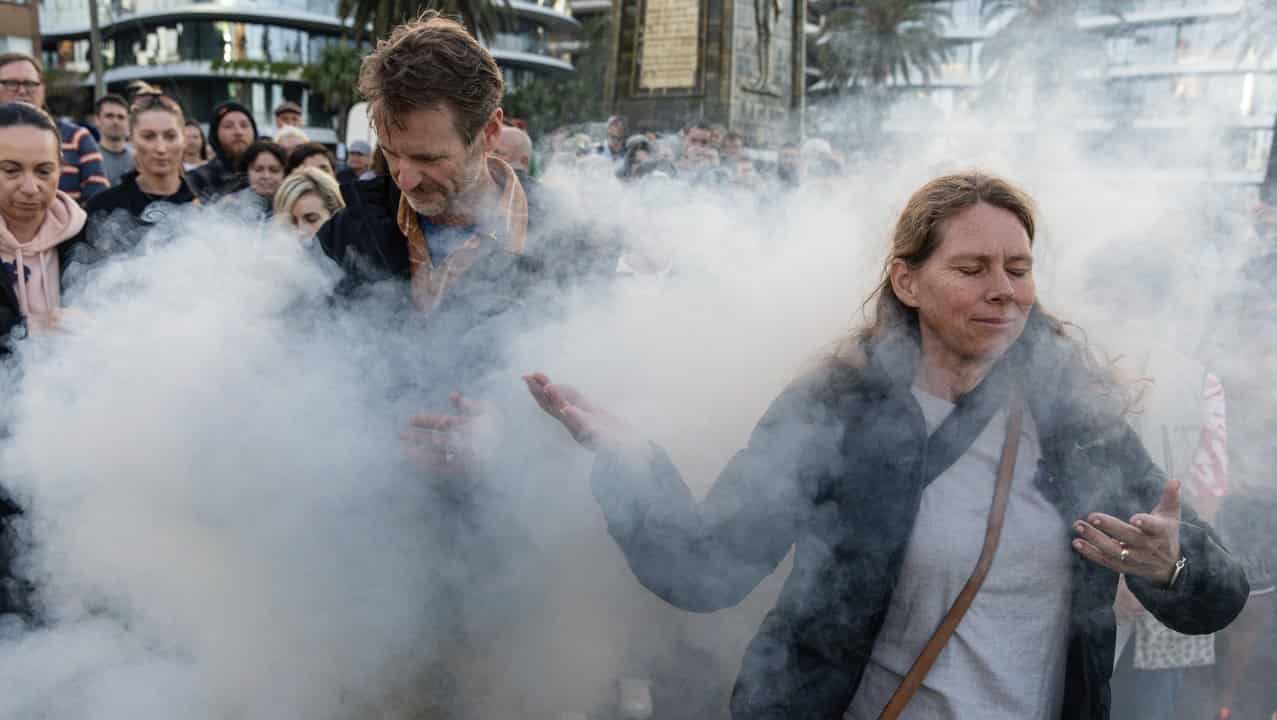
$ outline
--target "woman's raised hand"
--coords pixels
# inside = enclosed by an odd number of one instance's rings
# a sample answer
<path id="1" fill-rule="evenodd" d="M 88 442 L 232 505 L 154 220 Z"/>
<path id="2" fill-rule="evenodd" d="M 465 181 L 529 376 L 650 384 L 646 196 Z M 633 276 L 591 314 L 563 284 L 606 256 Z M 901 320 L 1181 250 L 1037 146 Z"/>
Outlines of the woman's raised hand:
<path id="1" fill-rule="evenodd" d="M 634 445 L 641 441 L 635 431 L 610 413 L 592 403 L 578 390 L 572 386 L 555 384 L 545 374 L 537 372 L 522 377 L 531 394 L 543 411 L 559 422 L 580 445 L 591 450 L 597 450 L 603 447 L 616 448 Z"/>
<path id="2" fill-rule="evenodd" d="M 1160 500 L 1150 512 L 1134 515 L 1128 522 L 1103 513 L 1093 513 L 1085 520 L 1077 520 L 1073 527 L 1079 537 L 1073 541 L 1074 549 L 1084 557 L 1115 572 L 1144 578 L 1164 587 L 1174 576 L 1175 566 L 1180 557 L 1179 527 L 1181 518 L 1180 482 L 1172 479 L 1167 484 Z"/>

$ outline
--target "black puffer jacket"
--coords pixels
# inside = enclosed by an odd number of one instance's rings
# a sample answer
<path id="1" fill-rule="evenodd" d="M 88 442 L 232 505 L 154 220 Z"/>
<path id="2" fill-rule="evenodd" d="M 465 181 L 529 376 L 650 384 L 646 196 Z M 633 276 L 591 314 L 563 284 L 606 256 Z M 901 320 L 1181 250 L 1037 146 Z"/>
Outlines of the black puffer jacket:
<path id="1" fill-rule="evenodd" d="M 835 720 L 842 717 L 856 692 L 889 605 L 924 489 L 961 456 L 1004 404 L 1013 380 L 1028 388 L 1029 408 L 1040 432 L 1043 457 L 1035 483 L 1069 523 L 1095 510 L 1123 518 L 1153 509 L 1166 482 L 1108 393 L 1100 393 L 1078 347 L 1055 332 L 1050 321 L 1035 311 L 1023 336 L 979 387 L 958 400 L 954 412 L 930 437 L 911 389 L 919 354 L 916 328 L 898 328 L 867 349 L 864 368 L 830 367 L 797 383 L 777 399 L 752 434 L 749 445 L 732 459 L 703 502 L 697 504 L 665 453 L 655 446 L 640 459 L 601 453 L 593 474 L 594 491 L 614 537 L 641 583 L 668 602 L 688 610 L 708 612 L 739 603 L 797 545 L 793 568 L 779 599 L 747 650 L 731 701 L 735 720 Z M 1209 633 L 1223 628 L 1240 612 L 1249 590 L 1243 573 L 1209 527 L 1186 507 L 1180 543 L 1189 568 L 1171 591 L 1137 578 L 1128 583 L 1136 596 L 1162 623 L 1185 634 Z M 1105 720 L 1109 715 L 1109 681 L 1114 663 L 1116 574 L 1074 555 L 1072 571 L 1072 605 L 1062 719 Z"/>

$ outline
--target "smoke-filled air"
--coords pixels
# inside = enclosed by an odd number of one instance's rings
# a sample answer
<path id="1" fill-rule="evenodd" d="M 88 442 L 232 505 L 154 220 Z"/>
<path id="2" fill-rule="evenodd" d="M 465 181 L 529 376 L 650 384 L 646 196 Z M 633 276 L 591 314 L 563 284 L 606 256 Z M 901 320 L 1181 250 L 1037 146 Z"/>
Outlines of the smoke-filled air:
<path id="1" fill-rule="evenodd" d="M 1258 623 L 1259 664 L 1273 624 L 1271 604 L 1259 606 L 1274 538 L 1228 533 L 1213 485 L 1202 389 L 1271 413 L 1228 415 L 1228 437 L 1248 441 L 1271 424 L 1272 389 L 1229 379 L 1277 377 L 1272 304 L 1252 270 L 1272 249 L 1235 189 L 1149 170 L 1137 162 L 1145 147 L 1044 126 L 1035 132 L 1009 131 L 1013 94 L 941 116 L 898 107 L 908 133 L 863 136 L 865 125 L 883 122 L 854 95 L 809 109 L 834 143 L 794 145 L 802 182 L 772 179 L 787 149 L 748 149 L 760 178 L 724 178 L 682 160 L 697 126 L 642 141 L 643 153 L 571 149 L 548 134 L 536 144 L 537 178 L 486 159 L 506 209 L 527 202 L 528 231 L 479 293 L 437 255 L 449 226 L 432 199 L 465 197 L 468 181 L 417 159 L 429 127 L 375 116 L 388 166 L 346 183 L 324 230 L 300 232 L 292 157 L 251 145 L 245 181 L 217 201 L 205 165 L 181 179 L 200 200 L 97 213 L 90 199 L 86 230 L 95 253 L 60 258 L 62 294 L 40 311 L 31 251 L 0 245 L 21 317 L 0 356 L 0 482 L 15 508 L 6 518 L 10 614 L 0 615 L 0 720 L 873 719 L 955 599 L 984 539 L 996 468 L 1014 413 L 1004 363 L 1047 363 L 1049 341 L 1019 355 L 1020 340 L 947 400 L 929 392 L 925 370 L 903 385 L 908 413 L 868 378 L 918 364 L 945 341 L 930 304 L 970 278 L 927 284 L 927 257 L 885 275 L 910 197 L 932 179 L 977 171 L 1006 180 L 1036 202 L 1031 241 L 1034 310 L 1026 338 L 1044 311 L 1087 367 L 1122 390 L 1086 396 L 1073 376 L 1029 369 L 1024 437 L 1002 540 L 983 590 L 900 718 L 1012 717 L 1026 695 L 1047 705 L 1019 717 L 1105 718 L 1124 655 L 1153 655 L 1141 618 L 1210 640 L 1209 657 L 1177 677 L 1177 690 L 1215 713 L 1223 687 L 1233 707 L 1277 709 L 1271 684 L 1240 673 L 1229 623 Z M 910 321 L 887 329 L 922 340 L 899 358 L 864 338 L 879 317 L 879 285 L 920 288 Z M 800 424 L 783 421 L 787 401 L 849 361 L 851 387 Z M 134 186 L 163 176 L 165 151 L 145 132 L 152 111 L 131 101 Z M 901 495 L 916 458 L 933 458 L 951 432 L 968 434 L 913 495 Z M 206 119 L 220 163 L 237 141 L 223 118 L 253 115 L 233 102 Z M 954 484 L 985 460 L 974 521 L 964 526 Z M 963 548 L 950 574 L 919 550 L 927 537 Z M 793 538 L 764 552 L 766 517 L 794 519 Z M 1144 536 L 1087 513 L 1145 513 Z M 358 187 L 384 187 L 393 199 L 376 221 L 354 224 L 378 202 Z M 358 256 L 383 231 L 408 244 L 394 254 Z M 1148 526 L 1185 507 L 1172 526 L 1172 558 Z M 712 579 L 690 584 L 686 572 L 731 557 L 734 563 Z M 601 417 L 625 426 L 636 447 L 617 449 Z M 1058 618 L 1059 636 L 1001 607 Z M 1074 496 L 1028 490 L 1087 476 Z M 1058 659 L 1030 668 L 1030 650 L 1058 648 Z M 1060 115 L 1096 100 L 1060 93 Z M 1048 540 L 1026 560 L 1021 550 L 1036 527 Z M 0 122 L 0 131 L 39 129 L 31 119 Z M 839 440 L 810 439 L 813 427 L 830 428 Z M 718 520 L 744 511 L 757 525 Z"/>

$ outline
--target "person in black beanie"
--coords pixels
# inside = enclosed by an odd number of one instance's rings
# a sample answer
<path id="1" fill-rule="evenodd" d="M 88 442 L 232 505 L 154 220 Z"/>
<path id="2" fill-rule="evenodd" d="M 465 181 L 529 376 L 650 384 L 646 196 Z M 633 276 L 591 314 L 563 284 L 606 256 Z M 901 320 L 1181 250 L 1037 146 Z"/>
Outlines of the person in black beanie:
<path id="1" fill-rule="evenodd" d="M 202 203 L 210 203 L 223 196 L 243 188 L 247 184 L 244 176 L 236 171 L 241 156 L 250 145 L 258 139 L 258 130 L 250 110 L 239 102 L 226 101 L 215 107 L 210 125 L 209 144 L 214 152 L 214 158 L 207 163 L 191 171 L 187 177 L 187 182 Z"/>

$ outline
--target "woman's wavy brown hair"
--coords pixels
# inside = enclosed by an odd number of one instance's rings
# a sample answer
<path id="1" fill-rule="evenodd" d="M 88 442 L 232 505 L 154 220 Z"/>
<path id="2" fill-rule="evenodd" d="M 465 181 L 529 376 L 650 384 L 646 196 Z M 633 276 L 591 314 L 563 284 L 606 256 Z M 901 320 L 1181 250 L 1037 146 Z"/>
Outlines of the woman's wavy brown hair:
<path id="1" fill-rule="evenodd" d="M 1015 216 L 1025 231 L 1031 246 L 1035 241 L 1037 221 L 1035 204 L 1028 194 L 1010 182 L 978 170 L 970 170 L 933 179 L 914 192 L 898 218 L 892 238 L 890 253 L 883 265 L 881 281 L 867 302 L 874 301 L 875 321 L 865 330 L 865 337 L 875 337 L 892 324 L 907 319 L 916 319 L 917 311 L 901 302 L 894 292 L 888 271 L 895 260 L 901 260 L 915 269 L 926 263 L 943 241 L 944 224 L 951 218 L 972 207 L 982 203 L 1008 211 Z"/>
<path id="2" fill-rule="evenodd" d="M 933 255 L 942 242 L 945 222 L 965 210 L 981 203 L 1003 209 L 1015 216 L 1027 234 L 1031 247 L 1035 241 L 1037 228 L 1037 205 L 1028 193 L 1011 182 L 983 170 L 971 169 L 935 178 L 913 193 L 898 219 L 892 236 L 891 249 L 884 263 L 881 281 L 861 307 L 873 306 L 873 316 L 866 326 L 838 343 L 832 359 L 837 366 L 863 367 L 867 360 L 867 349 L 888 332 L 899 327 L 918 327 L 917 310 L 906 305 L 895 295 L 888 271 L 895 260 L 902 260 L 914 268 L 920 267 Z M 1116 360 L 1098 361 L 1081 329 L 1045 313 L 1039 306 L 1037 310 L 1050 333 L 1064 339 L 1090 378 L 1093 391 L 1115 402 L 1120 415 L 1130 414 L 1137 406 L 1146 384 L 1125 381 L 1116 374 Z"/>

